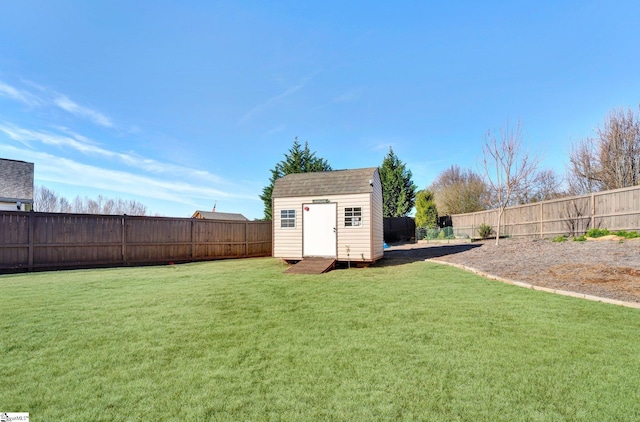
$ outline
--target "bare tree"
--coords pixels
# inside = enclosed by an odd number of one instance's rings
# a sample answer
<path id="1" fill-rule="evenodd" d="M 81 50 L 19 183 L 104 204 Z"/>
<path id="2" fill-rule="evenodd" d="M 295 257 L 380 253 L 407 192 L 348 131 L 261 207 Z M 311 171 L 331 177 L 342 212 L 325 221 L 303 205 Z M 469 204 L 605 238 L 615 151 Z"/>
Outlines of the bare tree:
<path id="1" fill-rule="evenodd" d="M 72 207 L 70 203 L 67 198 L 61 197 L 59 200 L 59 208 L 58 212 L 67 213 L 71 213 L 72 211 Z"/>
<path id="2" fill-rule="evenodd" d="M 133 200 L 126 201 L 118 200 L 116 208 L 119 212 L 119 214 L 136 215 L 142 216 L 147 215 L 147 207 L 141 203 L 137 201 Z"/>
<path id="3" fill-rule="evenodd" d="M 71 202 L 66 198 L 60 196 L 55 192 L 45 187 L 40 186 L 36 186 L 34 197 L 34 210 L 41 212 L 82 213 L 86 214 L 135 215 L 141 216 L 148 215 L 147 207 L 141 203 L 135 200 L 124 200 L 120 198 L 114 199 L 106 198 L 99 194 L 95 200 L 87 197 L 76 196 Z"/>
<path id="4" fill-rule="evenodd" d="M 509 123 L 497 133 L 488 130 L 484 138 L 483 153 L 483 165 L 486 182 L 489 188 L 491 204 L 497 209 L 496 228 L 496 244 L 499 244 L 501 220 L 505 209 L 512 201 L 515 193 L 521 186 L 529 184 L 532 176 L 535 172 L 540 160 L 537 155 L 531 155 L 523 149 L 523 140 L 522 125 L 519 120 L 514 128 L 509 126 Z"/>
<path id="5" fill-rule="evenodd" d="M 597 159 L 597 149 L 595 139 L 588 138 L 573 145 L 570 155 L 570 165 L 567 177 L 569 190 L 569 193 L 573 195 L 582 195 L 602 190 L 603 186 L 600 179 L 600 165 Z"/>
<path id="6" fill-rule="evenodd" d="M 89 198 L 85 198 L 84 203 L 86 212 L 90 214 L 98 214 L 102 213 L 102 208 L 100 202 L 97 201 Z"/>
<path id="7" fill-rule="evenodd" d="M 103 214 L 114 214 L 116 209 L 115 205 L 115 201 L 112 199 L 108 199 L 104 202 L 102 210 L 103 209 Z"/>
<path id="8" fill-rule="evenodd" d="M 631 109 L 624 110 L 620 108 L 609 113 L 603 126 L 596 129 L 597 137 L 584 139 L 573 146 L 570 156 L 570 176 L 569 181 L 570 187 L 575 194 L 589 193 L 600 190 L 605 190 L 633 186 L 640 184 L 640 106 L 639 113 L 635 114 Z"/>
<path id="9" fill-rule="evenodd" d="M 547 169 L 538 172 L 534 180 L 534 201 L 538 202 L 556 199 L 565 195 L 562 189 L 562 178 L 553 170 Z"/>
<path id="10" fill-rule="evenodd" d="M 71 206 L 74 213 L 87 213 L 84 201 L 83 200 L 80 196 L 76 196 L 73 201 Z"/>
<path id="11" fill-rule="evenodd" d="M 143 216 L 148 214 L 146 206 L 139 202 L 134 200 L 124 200 L 120 198 L 115 199 L 106 199 L 100 195 L 96 200 L 86 197 L 82 198 L 78 195 L 74 200 L 72 206 L 73 212 L 91 214 L 132 215 Z"/>
<path id="12" fill-rule="evenodd" d="M 588 215 L 588 202 L 580 199 L 575 199 L 565 203 L 562 213 L 562 217 L 569 236 L 578 236 L 583 234 L 588 230 L 590 222 L 590 218 Z"/>
<path id="13" fill-rule="evenodd" d="M 520 185 L 514 193 L 514 202 L 518 204 L 526 204 L 534 202 L 539 202 L 558 198 L 564 195 L 561 189 L 562 184 L 561 179 L 554 170 L 546 169 L 538 172 Z"/>
<path id="14" fill-rule="evenodd" d="M 40 212 L 59 212 L 59 198 L 55 192 L 43 186 L 35 186 L 34 203 L 34 210 Z"/>
<path id="15" fill-rule="evenodd" d="M 460 214 L 478 211 L 486 209 L 488 200 L 487 197 L 488 191 L 487 186 L 481 176 L 471 170 L 463 170 L 458 166 L 454 165 L 440 173 L 436 179 L 428 189 L 434 193 L 435 203 L 440 215 L 449 215 Z"/>
<path id="16" fill-rule="evenodd" d="M 604 127 L 598 130 L 598 136 L 600 140 L 600 162 L 603 182 L 608 189 L 612 189 L 638 185 L 640 181 L 640 115 L 636 116 L 629 108 L 626 113 L 621 109 L 617 109 L 609 115 Z"/>

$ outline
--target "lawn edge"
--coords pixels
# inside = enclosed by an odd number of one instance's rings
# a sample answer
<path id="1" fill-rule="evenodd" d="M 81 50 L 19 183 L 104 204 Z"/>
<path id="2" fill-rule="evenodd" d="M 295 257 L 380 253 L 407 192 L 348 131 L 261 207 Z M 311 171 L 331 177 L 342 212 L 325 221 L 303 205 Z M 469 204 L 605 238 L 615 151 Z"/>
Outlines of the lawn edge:
<path id="1" fill-rule="evenodd" d="M 424 259 L 427 262 L 446 265 L 461 269 L 489 279 L 524 288 L 571 297 L 610 304 L 625 307 L 640 309 L 640 303 L 624 301 L 602 297 L 575 292 L 538 286 L 528 283 L 497 276 L 465 265 L 432 259 Z"/>

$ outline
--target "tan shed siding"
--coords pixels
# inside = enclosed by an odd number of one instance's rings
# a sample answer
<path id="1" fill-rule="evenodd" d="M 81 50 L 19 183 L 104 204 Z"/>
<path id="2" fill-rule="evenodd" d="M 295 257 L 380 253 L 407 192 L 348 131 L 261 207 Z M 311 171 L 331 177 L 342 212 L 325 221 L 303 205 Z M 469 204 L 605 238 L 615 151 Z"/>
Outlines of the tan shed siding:
<path id="1" fill-rule="evenodd" d="M 382 258 L 384 254 L 384 248 L 383 209 L 382 188 L 380 176 L 377 170 L 374 175 L 374 182 L 373 191 L 371 195 L 372 223 L 371 233 L 372 231 L 371 240 L 372 242 L 371 249 L 373 257 L 371 258 L 374 260 Z"/>
<path id="2" fill-rule="evenodd" d="M 338 215 L 337 224 L 338 260 L 366 261 L 371 260 L 370 241 L 371 215 L 369 194 L 356 194 L 354 195 L 347 195 L 336 198 Z M 345 227 L 345 208 L 350 208 L 352 207 L 358 207 L 362 208 L 362 225 L 354 227 Z M 349 253 L 347 256 L 347 246 L 349 246 Z"/>
<path id="3" fill-rule="evenodd" d="M 372 260 L 375 255 L 371 250 L 372 216 L 370 207 L 371 203 L 370 194 L 354 194 L 352 195 L 325 195 L 321 198 L 313 197 L 279 198 L 274 199 L 273 221 L 274 225 L 274 237 L 273 256 L 286 259 L 302 259 L 302 205 L 308 203 L 313 203 L 313 200 L 326 200 L 333 203 L 337 203 L 337 252 L 339 260 L 366 261 Z M 362 208 L 362 226 L 352 227 L 345 227 L 345 208 L 358 207 Z M 280 211 L 286 209 L 296 209 L 296 229 L 280 228 Z M 348 257 L 346 248 L 347 244 L 350 250 Z M 380 232 L 382 227 L 380 223 Z"/>
<path id="4" fill-rule="evenodd" d="M 275 198 L 273 209 L 273 225 L 274 229 L 273 246 L 273 256 L 286 259 L 302 259 L 302 203 L 300 198 Z M 281 210 L 288 210 L 292 209 L 296 211 L 296 224 L 295 228 L 281 228 Z"/>
<path id="5" fill-rule="evenodd" d="M 384 254 L 382 192 L 380 177 L 377 169 L 368 169 L 370 175 L 365 182 L 370 191 L 350 194 L 319 194 L 315 196 L 291 197 L 274 197 L 273 218 L 273 257 L 294 260 L 302 259 L 303 246 L 302 231 L 302 222 L 303 204 L 310 204 L 314 201 L 336 203 L 337 257 L 339 261 L 373 261 L 382 258 Z M 359 207 L 362 211 L 362 225 L 354 227 L 345 227 L 345 208 Z M 296 210 L 296 228 L 281 228 L 280 211 L 289 209 Z M 373 177 L 373 186 L 369 185 Z M 347 245 L 350 250 L 347 254 Z"/>

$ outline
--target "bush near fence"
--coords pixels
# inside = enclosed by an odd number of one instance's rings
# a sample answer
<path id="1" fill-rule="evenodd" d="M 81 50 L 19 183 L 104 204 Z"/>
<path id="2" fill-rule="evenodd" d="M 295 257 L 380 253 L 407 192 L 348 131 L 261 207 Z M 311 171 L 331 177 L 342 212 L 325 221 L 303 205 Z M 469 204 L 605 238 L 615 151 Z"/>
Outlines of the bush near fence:
<path id="1" fill-rule="evenodd" d="M 456 238 L 454 231 L 452 227 L 448 227 L 438 228 L 439 227 L 431 228 L 420 227 L 416 229 L 416 240 L 450 240 Z"/>
<path id="2" fill-rule="evenodd" d="M 272 256 L 272 231 L 271 222 L 246 222 L 205 220 L 201 219 L 48 213 L 33 212 L 0 212 L 0 272 L 28 271 L 50 269 L 159 264 L 173 262 L 185 262 L 231 258 Z"/>
<path id="3" fill-rule="evenodd" d="M 620 230 L 635 231 L 640 230 L 640 185 L 628 188 L 599 192 L 586 195 L 570 197 L 506 208 L 502 218 L 500 233 L 510 237 L 520 237 L 539 238 L 556 237 L 561 235 L 578 236 L 585 234 L 590 228 L 605 228 L 615 231 Z M 472 238 L 479 238 L 477 230 L 481 224 L 490 225 L 495 232 L 496 227 L 497 209 L 451 216 L 453 226 L 457 234 L 464 234 Z"/>

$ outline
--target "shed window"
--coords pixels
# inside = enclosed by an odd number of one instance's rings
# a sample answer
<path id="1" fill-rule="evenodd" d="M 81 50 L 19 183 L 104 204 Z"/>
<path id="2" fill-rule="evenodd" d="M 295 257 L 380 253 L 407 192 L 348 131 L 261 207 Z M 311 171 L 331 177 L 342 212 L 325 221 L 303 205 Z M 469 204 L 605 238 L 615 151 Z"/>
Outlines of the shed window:
<path id="1" fill-rule="evenodd" d="M 289 210 L 281 210 L 281 228 L 295 228 L 295 210 L 291 209 Z"/>
<path id="2" fill-rule="evenodd" d="M 349 227 L 362 226 L 362 207 L 352 207 L 350 208 L 345 208 L 345 227 Z"/>

